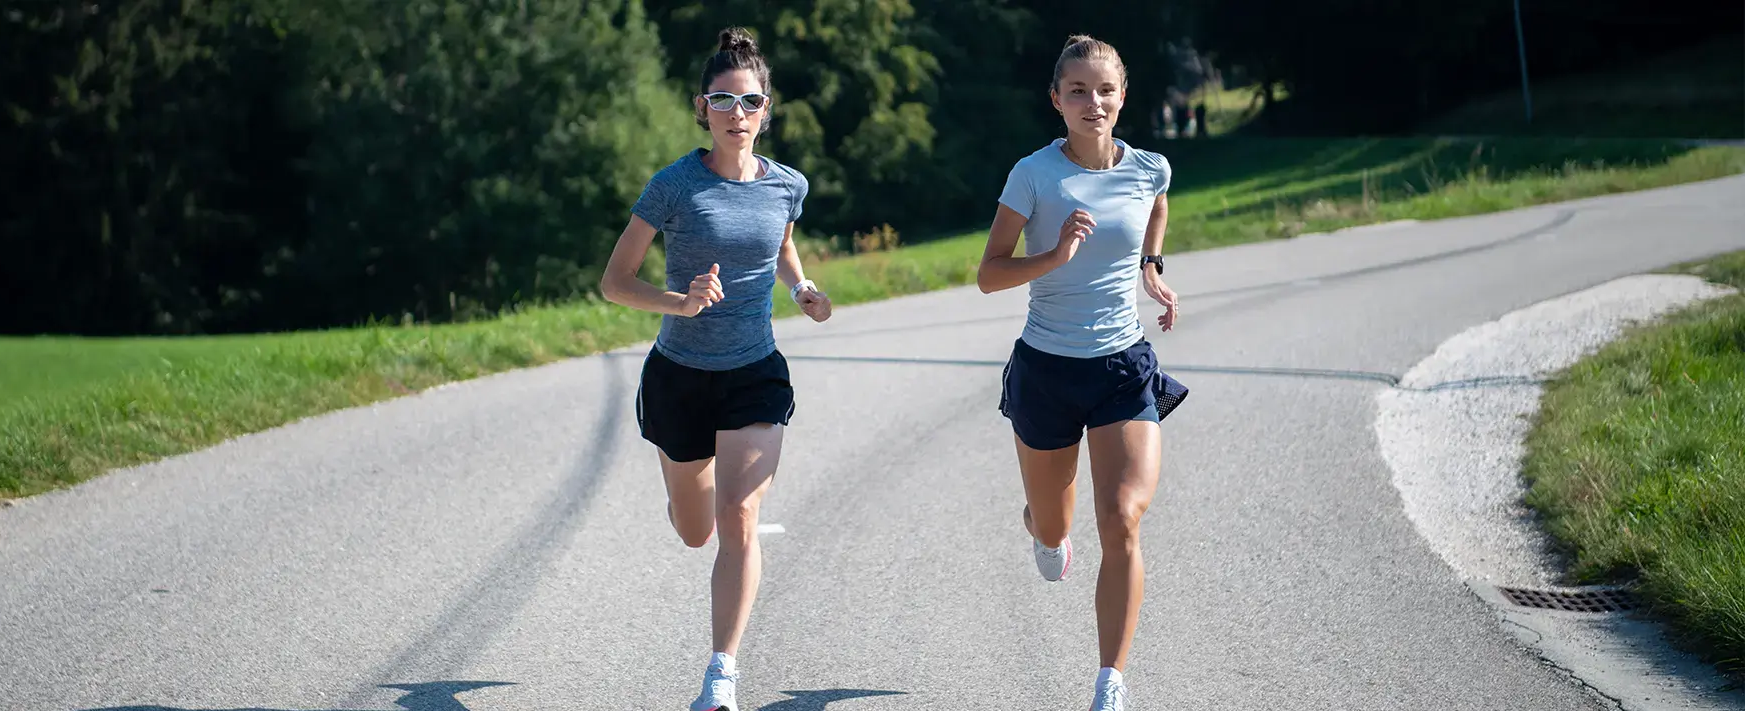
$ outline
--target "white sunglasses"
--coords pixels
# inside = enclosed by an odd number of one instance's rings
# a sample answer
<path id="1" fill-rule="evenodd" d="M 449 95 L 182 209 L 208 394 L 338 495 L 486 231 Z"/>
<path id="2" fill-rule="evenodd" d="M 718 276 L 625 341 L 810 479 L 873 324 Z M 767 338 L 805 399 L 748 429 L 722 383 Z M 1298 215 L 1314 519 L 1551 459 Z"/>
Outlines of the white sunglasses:
<path id="1" fill-rule="evenodd" d="M 767 95 L 755 92 L 738 95 L 728 92 L 715 92 L 703 96 L 712 110 L 725 112 L 731 110 L 736 103 L 742 106 L 747 113 L 755 113 L 767 106 L 769 99 Z"/>

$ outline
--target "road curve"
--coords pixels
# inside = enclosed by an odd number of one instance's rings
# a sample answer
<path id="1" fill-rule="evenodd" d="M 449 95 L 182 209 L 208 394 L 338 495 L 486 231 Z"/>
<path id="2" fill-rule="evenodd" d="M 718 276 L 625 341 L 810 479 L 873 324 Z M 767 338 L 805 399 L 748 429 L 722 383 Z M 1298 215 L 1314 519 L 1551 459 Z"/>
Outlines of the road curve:
<path id="1" fill-rule="evenodd" d="M 707 577 L 714 549 L 687 550 L 666 525 L 654 451 L 636 437 L 632 406 L 642 347 L 477 380 L 300 422 L 0 509 L 0 711 L 83 711 L 114 708 L 457 711 L 684 707 L 695 693 L 707 651 Z M 1151 335 L 1165 365 L 1194 392 L 1167 424 L 1163 480 L 1143 531 L 1149 591 L 1128 675 L 1134 709 L 1599 709 L 1603 701 L 1522 649 L 1412 529 L 1373 439 L 1374 396 L 1453 333 L 1537 301 L 1678 261 L 1745 247 L 1745 177 L 1432 223 L 1388 226 L 1171 256 L 1167 272 L 1185 307 L 1176 332 Z M 1010 432 L 996 411 L 1000 369 L 1022 324 L 1024 290 L 992 295 L 957 289 L 839 310 L 828 324 L 779 321 L 776 335 L 791 362 L 800 402 L 780 472 L 764 510 L 765 584 L 740 656 L 747 711 L 1083 708 L 1096 668 L 1091 606 L 1098 548 L 1085 485 L 1073 533 L 1084 571 L 1057 585 L 1041 582 L 1030 560 Z"/>

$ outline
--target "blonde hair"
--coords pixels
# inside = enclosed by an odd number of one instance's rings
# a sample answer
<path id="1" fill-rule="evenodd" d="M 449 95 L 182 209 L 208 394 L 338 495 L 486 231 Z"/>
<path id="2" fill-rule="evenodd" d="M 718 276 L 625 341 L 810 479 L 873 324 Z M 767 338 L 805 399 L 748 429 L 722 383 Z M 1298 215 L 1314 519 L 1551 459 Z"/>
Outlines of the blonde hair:
<path id="1" fill-rule="evenodd" d="M 1124 64 L 1115 48 L 1106 42 L 1095 39 L 1088 35 L 1079 34 L 1070 36 L 1055 66 L 1050 91 L 1057 91 L 1066 65 L 1071 61 L 1108 61 L 1120 72 L 1122 88 L 1127 87 L 1127 74 Z"/>

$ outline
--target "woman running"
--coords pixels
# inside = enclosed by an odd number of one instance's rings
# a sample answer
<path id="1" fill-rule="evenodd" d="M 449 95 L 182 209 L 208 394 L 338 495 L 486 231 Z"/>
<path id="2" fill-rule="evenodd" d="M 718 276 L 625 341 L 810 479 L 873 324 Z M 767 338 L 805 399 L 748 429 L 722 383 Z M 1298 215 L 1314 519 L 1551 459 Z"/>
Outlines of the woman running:
<path id="1" fill-rule="evenodd" d="M 731 28 L 720 33 L 719 50 L 704 64 L 695 120 L 712 135 L 711 148 L 692 151 L 655 174 L 644 189 L 611 256 L 601 285 L 606 297 L 617 304 L 664 314 L 659 334 L 644 363 L 636 404 L 641 436 L 657 446 L 668 498 L 666 515 L 682 540 L 693 549 L 705 545 L 717 529 L 721 538 L 712 574 L 712 654 L 706 667 L 702 691 L 690 707 L 695 711 L 738 710 L 736 655 L 760 581 L 761 555 L 756 531 L 759 505 L 776 471 L 785 428 L 795 410 L 787 363 L 775 345 L 771 321 L 775 277 L 790 286 L 790 296 L 815 322 L 829 319 L 832 302 L 804 276 L 792 236 L 810 185 L 799 171 L 754 153 L 756 137 L 768 128 L 771 110 L 768 66 L 745 29 Z M 642 281 L 636 277 L 657 230 L 665 234 L 666 289 Z"/>
<path id="2" fill-rule="evenodd" d="M 1017 162 L 1007 178 L 978 274 L 978 285 L 987 293 L 1030 284 L 1028 320 L 1005 369 L 1000 410 L 1012 423 L 1026 500 L 1022 521 L 1031 535 L 1034 559 L 1045 581 L 1063 580 L 1073 557 L 1069 538 L 1081 437 L 1089 440 L 1096 520 L 1104 555 L 1097 585 L 1096 610 L 1101 666 L 1094 688 L 1093 711 L 1124 710 L 1126 691 L 1122 678 L 1137 621 L 1144 580 L 1138 528 L 1158 483 L 1162 421 L 1186 395 L 1187 389 L 1162 372 L 1137 316 L 1136 280 L 1166 310 L 1157 322 L 1163 331 L 1172 329 L 1179 313 L 1176 294 L 1160 278 L 1171 168 L 1162 155 L 1134 148 L 1112 136 L 1128 83 L 1123 63 L 1112 46 L 1083 35 L 1072 37 L 1056 63 L 1050 94 L 1069 134 Z M 1012 257 L 1021 231 L 1025 232 L 1025 257 Z"/>

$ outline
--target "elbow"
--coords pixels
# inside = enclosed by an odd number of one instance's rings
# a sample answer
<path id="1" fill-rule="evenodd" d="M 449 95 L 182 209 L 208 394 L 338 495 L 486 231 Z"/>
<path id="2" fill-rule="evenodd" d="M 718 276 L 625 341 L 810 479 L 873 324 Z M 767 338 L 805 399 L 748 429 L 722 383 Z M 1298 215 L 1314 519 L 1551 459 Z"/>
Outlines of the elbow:
<path id="1" fill-rule="evenodd" d="M 984 294 L 992 294 L 1002 290 L 1006 287 L 998 283 L 997 276 L 988 273 L 985 269 L 978 271 L 976 283 L 979 290 Z"/>
<path id="2" fill-rule="evenodd" d="M 988 262 L 984 261 L 978 267 L 976 275 L 976 284 L 981 293 L 986 294 L 991 294 L 998 290 L 993 282 L 993 278 L 988 269 Z"/>
<path id="3" fill-rule="evenodd" d="M 600 285 L 600 290 L 603 297 L 609 302 L 623 306 L 624 289 L 612 272 L 608 271 L 602 278 Z"/>

